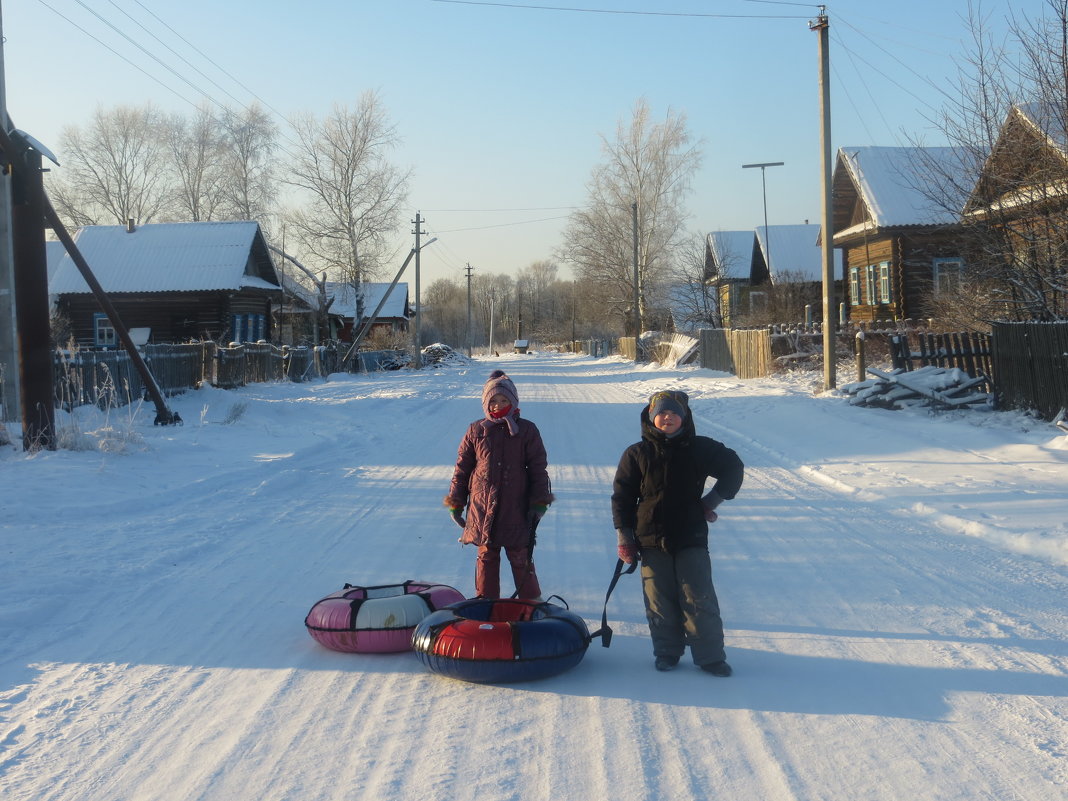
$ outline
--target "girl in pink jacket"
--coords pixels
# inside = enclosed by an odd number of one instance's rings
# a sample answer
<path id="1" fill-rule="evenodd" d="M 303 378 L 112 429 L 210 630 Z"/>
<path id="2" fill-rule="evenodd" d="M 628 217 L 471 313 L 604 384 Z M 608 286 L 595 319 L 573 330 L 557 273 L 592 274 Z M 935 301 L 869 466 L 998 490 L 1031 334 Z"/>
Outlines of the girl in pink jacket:
<path id="1" fill-rule="evenodd" d="M 452 481 L 444 502 L 456 523 L 463 528 L 462 543 L 477 545 L 475 588 L 477 597 L 500 598 L 500 552 L 503 547 L 509 563 L 519 599 L 540 599 L 541 589 L 532 558 L 534 530 L 553 499 L 547 469 L 547 455 L 540 433 L 535 424 L 519 417 L 518 397 L 514 383 L 502 370 L 494 370 L 482 391 L 483 418 L 470 424 L 460 444 Z"/>

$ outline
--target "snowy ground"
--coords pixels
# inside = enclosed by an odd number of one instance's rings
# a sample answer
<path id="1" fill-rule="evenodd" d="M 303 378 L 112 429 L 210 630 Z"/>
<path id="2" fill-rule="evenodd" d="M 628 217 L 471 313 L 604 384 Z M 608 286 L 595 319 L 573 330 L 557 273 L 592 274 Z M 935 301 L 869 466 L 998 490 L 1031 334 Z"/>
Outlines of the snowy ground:
<path id="1" fill-rule="evenodd" d="M 624 361 L 541 354 L 295 385 L 256 385 L 230 393 L 206 388 L 171 400 L 185 426 L 154 428 L 152 406 L 103 418 L 87 409 L 62 424 L 89 449 L 26 454 L 0 448 L 0 796 L 7 801 L 142 801 L 264 799 L 597 800 L 864 801 L 1045 800 L 1068 797 L 1068 446 L 1057 428 L 1011 413 L 932 414 L 855 408 L 834 393 L 812 394 L 818 377 L 744 381 L 696 368 L 637 367 Z M 623 447 L 637 439 L 640 404 L 655 388 L 688 390 L 699 430 L 734 446 L 747 464 L 746 484 L 712 529 L 714 568 L 735 676 L 724 681 L 685 663 L 672 674 L 654 672 L 636 576 L 625 576 L 611 601 L 612 648 L 593 643 L 581 665 L 555 678 L 511 686 L 476 686 L 430 674 L 413 654 L 347 655 L 322 648 L 306 634 L 302 619 L 314 601 L 344 585 L 433 579 L 471 593 L 474 552 L 460 547 L 441 502 L 464 425 L 478 416 L 481 383 L 499 365 L 517 380 L 523 413 L 544 432 L 557 501 L 539 528 L 538 564 L 545 591 L 559 594 L 596 628 L 615 557 L 608 499 L 612 474 Z"/>

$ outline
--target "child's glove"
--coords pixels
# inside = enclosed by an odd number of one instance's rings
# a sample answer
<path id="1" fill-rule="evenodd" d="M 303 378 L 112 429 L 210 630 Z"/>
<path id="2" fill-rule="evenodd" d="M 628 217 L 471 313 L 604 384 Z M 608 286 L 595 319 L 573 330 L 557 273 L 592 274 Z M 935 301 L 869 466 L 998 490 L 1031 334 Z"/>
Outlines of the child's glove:
<path id="1" fill-rule="evenodd" d="M 466 525 L 466 521 L 462 515 L 462 509 L 450 509 L 450 514 L 453 520 L 459 527 L 463 529 Z"/>
<path id="2" fill-rule="evenodd" d="M 527 520 L 528 526 L 532 526 L 539 521 L 543 517 L 549 506 L 542 504 L 537 504 L 531 506 L 527 514 Z"/>
<path id="3" fill-rule="evenodd" d="M 617 531 L 617 552 L 618 558 L 627 564 L 632 564 L 640 559 L 634 528 L 619 528 Z"/>

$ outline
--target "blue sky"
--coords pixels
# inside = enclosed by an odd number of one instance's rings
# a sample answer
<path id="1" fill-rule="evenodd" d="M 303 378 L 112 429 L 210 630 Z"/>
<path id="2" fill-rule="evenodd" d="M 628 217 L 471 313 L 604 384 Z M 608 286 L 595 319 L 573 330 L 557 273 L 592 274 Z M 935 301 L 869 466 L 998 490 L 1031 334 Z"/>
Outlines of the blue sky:
<path id="1" fill-rule="evenodd" d="M 591 169 L 602 160 L 601 135 L 610 137 L 642 96 L 660 120 L 670 110 L 683 113 L 705 156 L 688 203 L 694 232 L 752 228 L 764 222 L 760 173 L 741 164 L 784 161 L 766 172 L 768 217 L 772 225 L 820 221 L 820 189 L 817 34 L 808 29 L 817 5 L 769 0 L 508 0 L 490 4 L 431 0 L 308 0 L 302 3 L 267 0 L 10 0 L 2 5 L 7 106 L 16 124 L 56 150 L 63 125 L 85 125 L 95 107 L 152 102 L 167 110 L 191 112 L 204 95 L 231 107 L 257 100 L 281 119 L 298 111 L 325 115 L 335 103 L 354 105 L 366 89 L 378 91 L 403 140 L 393 159 L 413 169 L 408 220 L 419 210 L 437 241 L 422 253 L 422 281 L 445 277 L 461 280 L 468 262 L 476 271 L 511 274 L 537 260 L 551 258 L 571 209 L 584 203 Z M 903 132 L 940 143 L 929 122 L 957 73 L 954 61 L 968 50 L 967 0 L 847 0 L 826 5 L 831 24 L 832 146 L 907 144 Z M 998 27 L 1009 10 L 1036 15 L 1046 0 L 983 0 L 981 8 Z M 413 240 L 407 223 L 397 233 L 405 253 Z"/>

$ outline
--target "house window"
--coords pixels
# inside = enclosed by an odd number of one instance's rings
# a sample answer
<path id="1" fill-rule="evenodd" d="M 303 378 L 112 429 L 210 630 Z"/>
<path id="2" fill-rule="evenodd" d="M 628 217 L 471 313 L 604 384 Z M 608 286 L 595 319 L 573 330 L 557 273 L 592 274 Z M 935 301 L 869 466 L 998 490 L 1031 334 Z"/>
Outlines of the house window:
<path id="1" fill-rule="evenodd" d="M 859 305 L 861 301 L 860 294 L 860 268 L 855 266 L 850 268 L 850 297 L 851 305 Z"/>
<path id="2" fill-rule="evenodd" d="M 767 307 L 767 294 L 762 291 L 754 291 L 749 293 L 749 306 L 750 313 L 757 313 L 765 311 Z"/>
<path id="3" fill-rule="evenodd" d="M 868 305 L 876 305 L 878 298 L 878 294 L 877 269 L 876 265 L 868 265 L 865 269 L 866 299 Z"/>
<path id="4" fill-rule="evenodd" d="M 100 348 L 117 347 L 117 334 L 106 314 L 100 313 L 94 313 L 94 340 L 95 346 Z"/>
<path id="5" fill-rule="evenodd" d="M 891 292 L 890 269 L 890 262 L 883 262 L 878 265 L 879 273 L 879 303 L 884 304 L 888 304 L 892 302 Z"/>
<path id="6" fill-rule="evenodd" d="M 955 293 L 960 286 L 963 263 L 959 258 L 938 258 L 933 260 L 932 267 L 933 294 L 938 295 Z"/>

